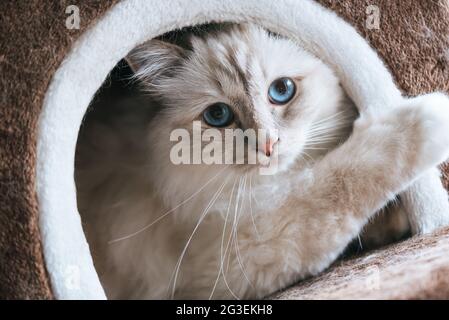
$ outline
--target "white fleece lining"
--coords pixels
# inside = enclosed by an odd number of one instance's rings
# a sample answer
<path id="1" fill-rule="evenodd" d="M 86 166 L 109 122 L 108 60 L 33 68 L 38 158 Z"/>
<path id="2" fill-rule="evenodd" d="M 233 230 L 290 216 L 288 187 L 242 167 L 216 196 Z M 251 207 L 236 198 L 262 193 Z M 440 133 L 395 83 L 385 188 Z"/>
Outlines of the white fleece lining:
<path id="1" fill-rule="evenodd" d="M 115 5 L 78 40 L 55 74 L 46 94 L 39 125 L 37 165 L 37 191 L 40 213 L 40 227 L 46 266 L 49 273 L 53 291 L 56 299 L 104 299 L 105 295 L 94 267 L 77 208 L 74 178 L 74 157 L 79 128 L 85 112 L 95 93 L 115 65 L 133 48 L 144 41 L 176 28 L 213 21 L 251 21 L 297 40 L 302 45 L 334 68 L 348 93 L 360 108 L 382 108 L 392 106 L 400 102 L 402 98 L 390 75 L 376 54 L 356 31 L 335 14 L 311 0 L 255 0 L 237 1 L 215 0 L 171 0 L 167 1 L 151 0 L 124 0 Z"/>

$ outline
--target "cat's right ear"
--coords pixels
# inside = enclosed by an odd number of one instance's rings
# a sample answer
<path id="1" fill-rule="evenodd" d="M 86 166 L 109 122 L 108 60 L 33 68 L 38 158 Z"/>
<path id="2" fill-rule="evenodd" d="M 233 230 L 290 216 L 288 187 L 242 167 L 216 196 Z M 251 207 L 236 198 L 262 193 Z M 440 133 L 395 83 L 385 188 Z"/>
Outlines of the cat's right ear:
<path id="1" fill-rule="evenodd" d="M 152 82 L 157 81 L 158 78 L 165 75 L 181 64 L 186 55 L 186 50 L 174 44 L 159 40 L 153 39 L 142 44 L 134 49 L 127 55 L 125 59 L 132 70 L 135 74 L 135 77 L 141 80 Z"/>

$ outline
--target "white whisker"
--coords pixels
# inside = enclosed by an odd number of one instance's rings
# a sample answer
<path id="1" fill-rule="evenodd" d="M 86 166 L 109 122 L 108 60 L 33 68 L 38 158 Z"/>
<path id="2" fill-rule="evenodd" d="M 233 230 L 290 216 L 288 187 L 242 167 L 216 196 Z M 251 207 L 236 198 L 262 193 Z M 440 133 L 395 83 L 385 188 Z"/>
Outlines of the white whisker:
<path id="1" fill-rule="evenodd" d="M 327 150 L 330 148 L 320 147 L 312 147 L 306 146 L 305 149 L 310 150 Z"/>
<path id="2" fill-rule="evenodd" d="M 137 231 L 128 235 L 115 239 L 109 241 L 108 244 L 112 244 L 118 242 L 131 238 L 143 232 L 151 227 L 157 223 L 183 205 L 195 197 L 203 190 L 224 171 L 227 167 L 225 167 L 221 170 L 214 176 L 209 180 L 200 188 L 194 193 L 186 199 L 176 206 L 149 224 L 143 227 Z"/>
<path id="3" fill-rule="evenodd" d="M 237 191 L 236 202 L 234 208 L 234 217 L 232 226 L 232 230 L 230 235 L 231 241 L 231 245 L 233 244 L 234 238 L 234 230 L 237 220 L 237 216 L 239 208 L 241 195 L 242 195 L 242 189 L 243 177 L 240 177 L 239 181 L 239 185 Z M 227 272 L 229 268 L 230 259 L 229 259 L 227 264 L 226 271 Z"/>
<path id="4" fill-rule="evenodd" d="M 313 164 L 314 160 L 313 157 L 309 155 L 306 151 L 303 150 L 303 153 L 300 155 L 304 158 L 303 159 L 307 161 L 303 156 L 304 155 L 308 157 L 309 158 L 309 162 L 310 160 Z"/>
<path id="5" fill-rule="evenodd" d="M 236 253 L 236 257 L 241 270 L 246 280 L 250 286 L 254 288 L 254 287 L 248 276 L 246 272 L 243 264 L 243 260 L 241 256 L 239 247 L 238 242 L 238 226 L 242 212 L 243 204 L 245 195 L 247 180 L 247 174 L 245 174 L 243 181 L 244 181 L 243 188 L 243 193 L 242 204 L 240 207 L 240 214 L 238 214 L 236 224 L 235 222 L 234 231 L 234 245 Z"/>
<path id="6" fill-rule="evenodd" d="M 260 235 L 258 231 L 256 226 L 254 217 L 253 213 L 252 202 L 253 195 L 252 182 L 252 174 L 250 174 L 250 178 L 249 183 L 250 186 L 249 199 L 250 213 L 253 226 L 254 229 L 258 240 L 260 240 Z"/>
<path id="7" fill-rule="evenodd" d="M 228 290 L 233 296 L 236 300 L 239 300 L 239 298 L 231 289 L 228 282 L 226 278 L 226 274 L 228 270 L 230 261 L 231 259 L 231 252 L 230 247 L 232 239 L 232 228 L 230 234 L 230 235 L 226 246 L 224 259 L 226 262 L 226 253 L 228 253 L 228 258 L 227 262 L 226 271 L 225 271 L 223 266 L 222 271 L 222 273 L 224 282 Z M 238 188 L 237 190 L 236 201 L 236 206 L 239 200 Z"/>
<path id="8" fill-rule="evenodd" d="M 337 131 L 344 129 L 350 126 L 353 121 L 353 117 L 346 112 L 342 111 L 327 117 L 314 122 L 306 134 L 304 146 L 304 150 L 323 150 L 325 151 L 330 149 L 329 145 L 334 145 L 338 144 L 342 137 Z M 303 153 L 307 154 L 306 152 Z"/>
<path id="9" fill-rule="evenodd" d="M 187 242 L 182 251 L 177 263 L 175 267 L 174 276 L 172 276 L 173 281 L 171 297 L 173 299 L 174 297 L 176 286 L 178 276 L 181 264 L 187 250 L 197 230 L 204 219 L 208 213 L 210 209 L 218 198 L 223 190 L 227 182 L 227 178 L 214 195 L 203 211 L 198 222 L 192 232 Z"/>
<path id="10" fill-rule="evenodd" d="M 223 270 L 224 260 L 223 262 L 223 257 L 226 256 L 227 250 L 228 250 L 229 242 L 228 243 L 225 251 L 223 255 L 223 253 L 224 241 L 226 228 L 232 202 L 233 198 L 234 191 L 237 180 L 237 177 L 234 181 L 230 196 L 230 198 L 227 209 L 223 230 L 220 248 L 220 265 L 219 269 L 213 288 L 209 297 L 209 300 L 212 299 L 213 295 L 215 291 L 221 274 Z M 230 288 L 225 278 L 224 279 L 225 285 L 226 285 L 231 294 L 235 297 L 237 297 L 236 296 Z"/>

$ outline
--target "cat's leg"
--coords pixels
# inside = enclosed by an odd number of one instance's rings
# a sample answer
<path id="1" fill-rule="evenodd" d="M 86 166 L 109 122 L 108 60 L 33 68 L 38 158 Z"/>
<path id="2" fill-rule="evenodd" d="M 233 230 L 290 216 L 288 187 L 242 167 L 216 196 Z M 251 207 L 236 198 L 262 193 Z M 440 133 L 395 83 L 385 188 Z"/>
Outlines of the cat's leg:
<path id="1" fill-rule="evenodd" d="M 283 207 L 277 213 L 258 218 L 258 230 L 263 235 L 262 240 L 252 241 L 248 238 L 242 242 L 255 285 L 257 293 L 266 294 L 296 280 L 321 271 L 334 261 L 352 239 L 357 236 L 370 217 L 429 169 L 437 165 L 449 157 L 449 102 L 443 95 L 441 98 L 447 104 L 423 105 L 409 104 L 375 117 L 364 114 L 355 124 L 353 134 L 345 143 L 328 154 L 314 166 L 313 171 L 309 178 L 299 181 L 298 188 L 302 192 L 293 192 Z M 269 280 L 269 271 L 274 269 L 280 271 Z"/>
<path id="2" fill-rule="evenodd" d="M 423 234 L 432 232 L 437 229 L 449 225 L 449 206 L 448 195 L 441 182 L 441 173 L 439 169 L 433 168 L 423 177 L 418 180 L 409 188 L 401 194 L 401 199 L 409 220 L 412 234 Z M 420 197 L 416 197 L 417 193 Z"/>
<path id="3" fill-rule="evenodd" d="M 329 154 L 314 167 L 313 183 L 306 194 L 306 199 L 297 199 L 302 202 L 312 199 L 317 201 L 305 203 L 317 214 L 305 216 L 314 221 L 317 215 L 324 228 L 329 223 L 328 230 L 333 223 L 335 228 L 332 237 L 342 235 L 349 229 L 348 225 L 354 226 L 352 237 L 356 236 L 369 217 L 381 208 L 399 192 L 407 188 L 411 183 L 449 157 L 449 99 L 441 94 L 432 94 L 419 99 L 413 100 L 405 105 L 381 116 L 372 117 L 366 116 L 356 122 L 354 132 L 347 142 Z M 441 212 L 441 224 L 446 221 L 445 217 L 449 211 Z M 336 220 L 343 228 L 339 229 Z M 343 250 L 344 244 L 338 251 Z"/>
<path id="4" fill-rule="evenodd" d="M 441 173 L 438 168 L 433 168 L 401 194 L 401 200 L 408 217 L 412 234 L 423 234 L 430 233 L 441 227 L 449 225 L 449 207 L 448 194 L 442 185 L 441 178 Z M 417 193 L 420 197 L 416 197 Z"/>

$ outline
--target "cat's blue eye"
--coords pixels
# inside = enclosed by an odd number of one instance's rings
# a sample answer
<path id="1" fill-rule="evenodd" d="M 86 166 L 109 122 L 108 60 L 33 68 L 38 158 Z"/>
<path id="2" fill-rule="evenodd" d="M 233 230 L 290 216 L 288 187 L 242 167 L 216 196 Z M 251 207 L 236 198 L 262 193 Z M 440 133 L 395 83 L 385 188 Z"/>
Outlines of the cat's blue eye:
<path id="1" fill-rule="evenodd" d="M 203 117 L 205 122 L 209 125 L 213 127 L 225 127 L 231 124 L 234 119 L 234 115 L 231 109 L 227 104 L 223 103 L 215 103 L 207 108 L 203 113 Z"/>
<path id="2" fill-rule="evenodd" d="M 291 78 L 283 77 L 285 78 L 280 78 L 273 81 L 269 88 L 268 93 L 269 100 L 273 103 L 280 105 L 288 103 L 294 96 L 296 91 L 296 87 L 294 82 Z"/>

